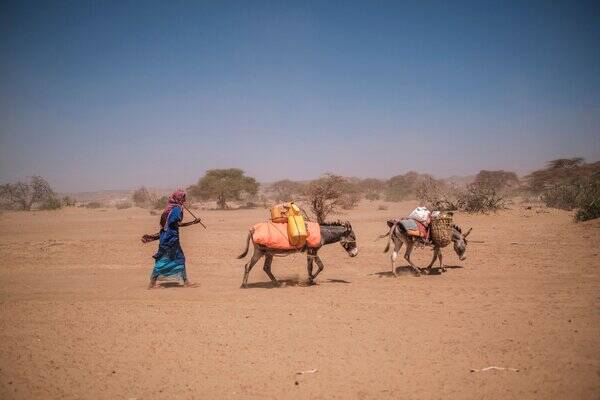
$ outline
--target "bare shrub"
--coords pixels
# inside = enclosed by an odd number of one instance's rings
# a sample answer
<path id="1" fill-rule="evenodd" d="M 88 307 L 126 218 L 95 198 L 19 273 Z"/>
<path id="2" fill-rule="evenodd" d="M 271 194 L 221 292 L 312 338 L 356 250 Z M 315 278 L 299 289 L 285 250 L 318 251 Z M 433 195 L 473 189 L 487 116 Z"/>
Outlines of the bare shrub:
<path id="1" fill-rule="evenodd" d="M 166 196 L 162 196 L 154 201 L 153 206 L 154 209 L 164 209 L 166 206 L 168 202 L 168 197 Z"/>
<path id="2" fill-rule="evenodd" d="M 372 201 L 379 200 L 380 198 L 381 197 L 379 193 L 374 192 L 370 192 L 365 194 L 365 199 Z"/>
<path id="3" fill-rule="evenodd" d="M 89 202 L 84 206 L 87 208 L 94 209 L 98 209 L 103 207 L 103 206 L 100 202 L 94 201 L 90 202 Z"/>
<path id="4" fill-rule="evenodd" d="M 322 177 L 309 183 L 306 192 L 311 210 L 319 223 L 324 223 L 329 215 L 340 213 L 341 209 L 350 209 L 356 206 L 360 198 L 360 194 L 355 191 L 346 179 L 340 176 L 331 174 L 327 174 Z"/>
<path id="5" fill-rule="evenodd" d="M 61 201 L 63 206 L 68 207 L 75 206 L 76 202 L 75 199 L 74 199 L 69 196 L 64 196 Z"/>
<path id="6" fill-rule="evenodd" d="M 455 186 L 450 186 L 439 180 L 437 180 L 431 177 L 426 177 L 416 185 L 416 196 L 419 201 L 430 209 L 432 210 L 447 211 L 455 211 L 459 209 L 458 195 L 459 189 Z"/>
<path id="7" fill-rule="evenodd" d="M 469 184 L 465 187 L 459 187 L 455 185 L 449 185 L 437 180 L 431 178 L 424 180 L 417 185 L 417 197 L 421 203 L 432 210 L 447 211 L 463 211 L 471 213 L 483 213 L 494 212 L 506 208 L 506 202 L 497 190 L 486 184 L 476 183 Z"/>
<path id="8" fill-rule="evenodd" d="M 299 182 L 289 180 L 285 179 L 272 183 L 266 190 L 276 202 L 281 202 L 290 201 L 303 194 L 306 189 L 306 184 Z"/>
<path id="9" fill-rule="evenodd" d="M 358 180 L 355 184 L 358 191 L 363 194 L 366 199 L 372 201 L 379 200 L 386 187 L 386 182 L 382 180 L 371 178 L 365 178 L 367 179 Z"/>
<path id="10" fill-rule="evenodd" d="M 115 204 L 115 208 L 120 210 L 121 209 L 127 209 L 132 207 L 132 203 L 128 201 L 120 201 Z"/>
<path id="11" fill-rule="evenodd" d="M 43 178 L 39 176 L 32 176 L 29 183 L 21 182 L 0 185 L 0 202 L 7 208 L 19 210 L 31 210 L 35 204 L 42 205 L 47 202 L 54 202 L 55 194 L 47 181 Z"/>
<path id="12" fill-rule="evenodd" d="M 429 175 L 425 174 L 421 174 L 411 171 L 403 175 L 398 175 L 391 178 L 387 183 L 385 191 L 387 201 L 400 201 L 413 198 L 416 198 L 418 185 L 425 180 L 434 179 Z"/>
<path id="13" fill-rule="evenodd" d="M 457 204 L 460 210 L 472 213 L 483 213 L 496 212 L 508 208 L 505 199 L 500 195 L 496 189 L 483 185 L 475 183 L 472 183 L 459 195 Z"/>
<path id="14" fill-rule="evenodd" d="M 377 210 L 382 211 L 388 210 L 388 209 L 387 205 L 381 204 L 377 207 Z"/>
<path id="15" fill-rule="evenodd" d="M 134 191 L 132 196 L 132 200 L 134 204 L 138 207 L 146 208 L 152 205 L 156 200 L 155 196 L 150 193 L 146 187 L 143 186 Z"/>
<path id="16" fill-rule="evenodd" d="M 62 200 L 56 197 L 52 196 L 53 197 L 49 197 L 40 204 L 39 209 L 42 210 L 54 210 L 62 208 L 63 205 Z"/>

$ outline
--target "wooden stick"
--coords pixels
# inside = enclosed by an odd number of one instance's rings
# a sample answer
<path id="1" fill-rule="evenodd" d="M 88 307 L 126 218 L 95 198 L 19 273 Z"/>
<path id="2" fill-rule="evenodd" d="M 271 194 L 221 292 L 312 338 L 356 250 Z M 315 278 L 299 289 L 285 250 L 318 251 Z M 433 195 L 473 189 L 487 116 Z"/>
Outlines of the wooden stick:
<path id="1" fill-rule="evenodd" d="M 202 223 L 200 219 L 195 216 L 186 206 L 182 204 L 183 208 L 189 212 L 194 219 L 198 220 L 201 225 L 206 229 L 208 228 Z"/>

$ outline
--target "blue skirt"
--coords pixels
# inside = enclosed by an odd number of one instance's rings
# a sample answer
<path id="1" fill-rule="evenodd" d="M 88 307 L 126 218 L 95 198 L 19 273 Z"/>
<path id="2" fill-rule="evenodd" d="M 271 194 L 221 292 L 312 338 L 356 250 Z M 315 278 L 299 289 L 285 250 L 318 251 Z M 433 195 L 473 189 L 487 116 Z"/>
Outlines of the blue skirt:
<path id="1" fill-rule="evenodd" d="M 171 259 L 167 257 L 163 257 L 156 261 L 152 273 L 151 278 L 156 279 L 162 276 L 167 277 L 171 277 L 185 281 L 187 280 L 184 260 L 180 259 Z"/>

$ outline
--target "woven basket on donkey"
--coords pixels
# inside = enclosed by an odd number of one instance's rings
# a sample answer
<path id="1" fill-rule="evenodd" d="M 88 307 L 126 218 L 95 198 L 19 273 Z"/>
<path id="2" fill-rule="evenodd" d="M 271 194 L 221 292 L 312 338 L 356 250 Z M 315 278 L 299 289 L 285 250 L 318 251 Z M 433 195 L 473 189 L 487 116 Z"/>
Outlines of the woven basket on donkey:
<path id="1" fill-rule="evenodd" d="M 444 247 L 448 245 L 451 241 L 452 235 L 452 217 L 448 216 L 440 216 L 431 221 L 431 239 L 434 243 L 436 245 L 440 247 Z"/>

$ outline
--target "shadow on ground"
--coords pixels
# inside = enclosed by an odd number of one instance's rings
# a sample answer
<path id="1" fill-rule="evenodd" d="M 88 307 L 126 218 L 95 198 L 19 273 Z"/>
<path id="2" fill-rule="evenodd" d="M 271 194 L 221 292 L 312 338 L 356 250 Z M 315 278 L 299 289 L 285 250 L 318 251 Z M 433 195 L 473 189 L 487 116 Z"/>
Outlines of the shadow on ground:
<path id="1" fill-rule="evenodd" d="M 165 282 L 158 282 L 158 287 L 161 288 L 190 288 L 199 287 L 199 285 L 195 283 L 192 284 L 188 286 L 185 286 L 181 283 L 173 281 L 167 281 Z"/>
<path id="2" fill-rule="evenodd" d="M 317 286 L 321 283 L 341 283 L 348 284 L 352 282 L 341 279 L 329 279 L 320 282 L 318 281 L 310 283 L 306 280 L 303 280 L 295 278 L 291 279 L 289 278 L 287 279 L 282 279 L 278 280 L 278 285 L 273 284 L 271 281 L 248 283 L 244 289 L 258 288 L 269 289 L 290 287 L 301 286 L 299 287 Z"/>
<path id="3" fill-rule="evenodd" d="M 415 274 L 411 267 L 407 265 L 408 266 L 402 266 L 396 267 L 396 273 L 400 276 L 415 276 Z M 368 275 L 374 275 L 383 278 L 381 277 L 395 278 L 394 273 L 390 270 L 386 270 L 388 271 L 383 271 L 374 273 Z M 432 275 L 440 275 L 443 273 L 440 268 L 433 267 L 429 274 L 423 273 L 422 272 L 421 276 Z M 455 269 L 464 268 L 461 266 L 455 266 L 445 265 L 446 270 L 451 269 Z"/>

